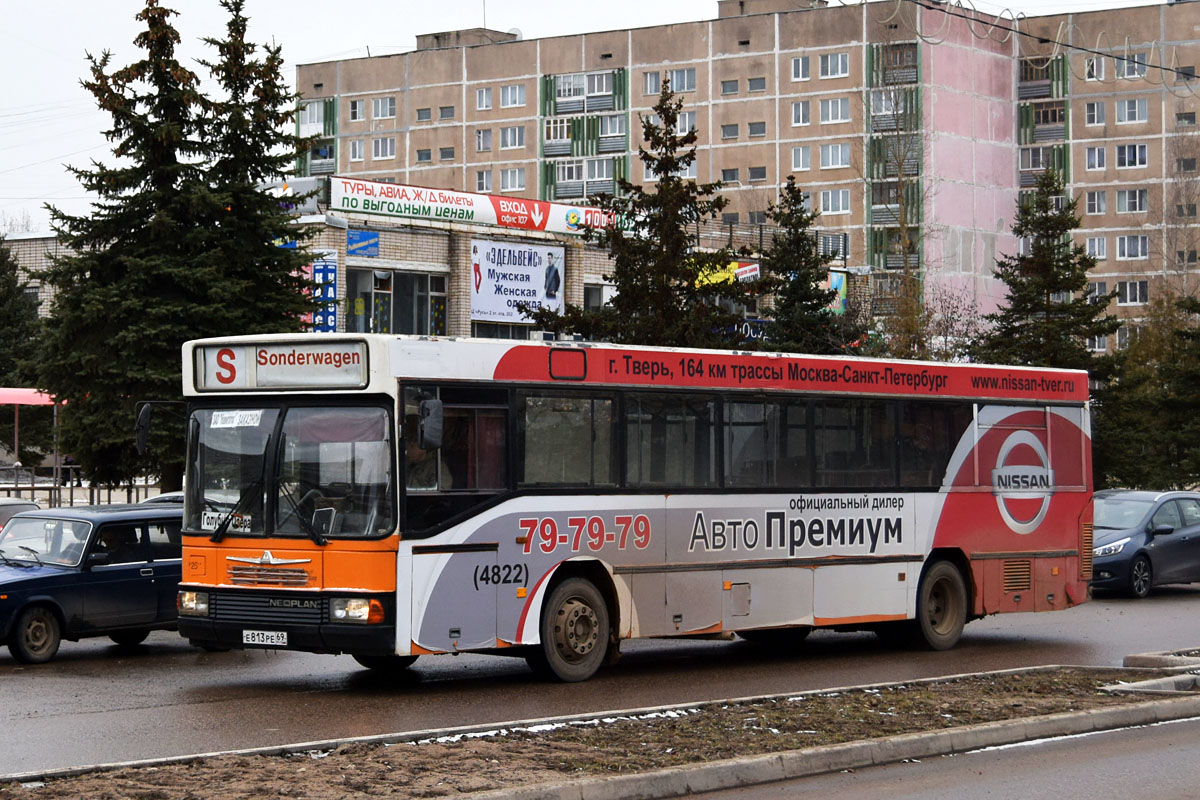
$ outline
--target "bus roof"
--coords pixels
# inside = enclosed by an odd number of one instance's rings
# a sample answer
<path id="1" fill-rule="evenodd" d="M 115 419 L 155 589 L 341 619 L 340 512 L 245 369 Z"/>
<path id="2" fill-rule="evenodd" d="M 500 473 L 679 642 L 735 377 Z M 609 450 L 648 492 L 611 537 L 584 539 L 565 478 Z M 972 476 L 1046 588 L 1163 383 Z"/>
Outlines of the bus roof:
<path id="1" fill-rule="evenodd" d="M 429 380 L 473 380 L 574 385 L 777 391 L 1079 403 L 1088 400 L 1088 373 L 1078 370 L 830 356 L 623 345 L 590 342 L 502 340 L 374 334 L 280 334 L 196 340 L 184 344 L 184 393 L 188 395 L 228 392 L 337 391 L 395 392 L 395 379 Z"/>

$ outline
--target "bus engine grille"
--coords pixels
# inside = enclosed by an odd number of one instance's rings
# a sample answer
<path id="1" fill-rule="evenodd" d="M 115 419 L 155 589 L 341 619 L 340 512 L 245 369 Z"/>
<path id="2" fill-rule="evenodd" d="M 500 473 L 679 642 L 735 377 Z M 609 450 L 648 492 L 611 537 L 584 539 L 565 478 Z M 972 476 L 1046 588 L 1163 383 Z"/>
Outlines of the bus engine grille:
<path id="1" fill-rule="evenodd" d="M 210 598 L 212 616 L 215 621 L 248 624 L 286 624 L 317 625 L 327 621 L 326 602 L 320 598 L 306 598 L 284 595 L 258 594 L 250 595 L 227 593 L 214 593 Z"/>
<path id="2" fill-rule="evenodd" d="M 293 568 L 274 568 L 256 565 L 234 565 L 229 567 L 229 574 L 231 582 L 236 585 L 267 585 L 292 587 L 308 585 L 309 575 L 305 570 Z"/>
<path id="3" fill-rule="evenodd" d="M 1032 588 L 1032 562 L 1028 560 L 1008 560 L 1003 563 L 1003 587 L 1006 592 L 1024 591 Z"/>

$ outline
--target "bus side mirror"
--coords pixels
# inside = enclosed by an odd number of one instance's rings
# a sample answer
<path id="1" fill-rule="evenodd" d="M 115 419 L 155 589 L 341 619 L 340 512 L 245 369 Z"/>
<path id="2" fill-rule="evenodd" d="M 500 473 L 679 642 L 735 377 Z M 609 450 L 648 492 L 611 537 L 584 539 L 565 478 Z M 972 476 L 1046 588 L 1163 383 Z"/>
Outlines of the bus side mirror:
<path id="1" fill-rule="evenodd" d="M 421 449 L 428 450 L 438 449 L 442 446 L 443 424 L 443 404 L 439 399 L 429 398 L 421 401 L 419 407 L 419 418 L 418 445 Z"/>
<path id="2" fill-rule="evenodd" d="M 135 434 L 136 438 L 135 442 L 136 450 L 139 456 L 143 456 L 146 451 L 150 427 L 151 403 L 143 402 L 137 412 L 135 427 Z"/>

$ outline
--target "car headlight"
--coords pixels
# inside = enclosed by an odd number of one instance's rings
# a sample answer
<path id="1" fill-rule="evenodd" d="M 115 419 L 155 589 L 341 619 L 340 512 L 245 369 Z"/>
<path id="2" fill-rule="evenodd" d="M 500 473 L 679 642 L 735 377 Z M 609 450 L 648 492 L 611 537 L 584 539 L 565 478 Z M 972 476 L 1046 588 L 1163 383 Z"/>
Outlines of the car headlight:
<path id="1" fill-rule="evenodd" d="M 382 622 L 384 618 L 384 611 L 382 603 L 378 600 L 365 598 L 331 598 L 329 607 L 331 621 L 369 624 Z"/>
<path id="2" fill-rule="evenodd" d="M 1131 537 L 1125 537 L 1125 538 L 1103 545 L 1093 548 L 1093 557 L 1102 557 L 1115 555 L 1120 553 L 1124 547 L 1131 539 Z"/>
<path id="3" fill-rule="evenodd" d="M 209 616 L 209 597 L 207 592 L 185 591 L 179 591 L 177 598 L 177 607 L 180 615 L 201 616 Z"/>

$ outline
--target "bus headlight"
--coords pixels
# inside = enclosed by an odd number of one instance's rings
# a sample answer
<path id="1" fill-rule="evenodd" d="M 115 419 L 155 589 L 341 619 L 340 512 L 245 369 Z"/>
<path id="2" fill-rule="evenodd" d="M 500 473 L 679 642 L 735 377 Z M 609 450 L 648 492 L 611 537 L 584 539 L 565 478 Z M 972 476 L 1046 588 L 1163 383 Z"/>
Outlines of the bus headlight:
<path id="1" fill-rule="evenodd" d="M 1105 557 L 1119 554 L 1130 540 L 1130 537 L 1126 537 L 1102 546 L 1095 547 L 1093 550 L 1093 557 Z"/>
<path id="2" fill-rule="evenodd" d="M 383 606 L 379 600 L 364 598 L 331 598 L 330 603 L 330 620 L 336 622 L 344 622 L 372 624 L 382 622 L 385 616 Z"/>
<path id="3" fill-rule="evenodd" d="M 177 605 L 178 611 L 181 615 L 200 616 L 209 616 L 209 597 L 207 592 L 179 591 L 177 598 Z"/>

